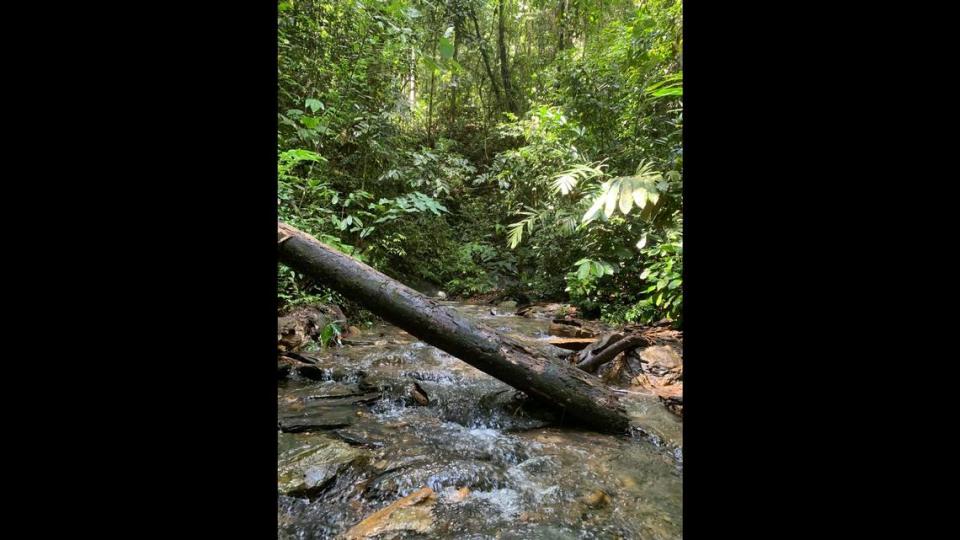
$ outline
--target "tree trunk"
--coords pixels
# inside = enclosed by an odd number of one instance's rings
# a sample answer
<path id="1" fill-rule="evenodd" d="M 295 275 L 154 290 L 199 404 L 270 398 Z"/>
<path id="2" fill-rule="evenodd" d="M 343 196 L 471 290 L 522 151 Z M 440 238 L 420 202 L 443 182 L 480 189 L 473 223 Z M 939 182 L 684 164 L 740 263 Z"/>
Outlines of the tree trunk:
<path id="1" fill-rule="evenodd" d="M 410 85 L 409 90 L 408 100 L 411 116 L 412 117 L 416 104 L 416 80 L 417 62 L 415 50 L 412 46 L 411 49 L 411 54 L 409 78 Z"/>
<path id="2" fill-rule="evenodd" d="M 450 125 L 459 125 L 460 121 L 457 114 L 457 97 L 459 81 L 459 75 L 453 75 L 451 82 L 451 90 Z M 454 13 L 454 41 L 453 58 L 454 62 L 459 62 L 458 56 L 461 30 L 461 15 L 458 8 Z"/>
<path id="3" fill-rule="evenodd" d="M 558 32 L 558 40 L 557 51 L 563 51 L 566 46 L 566 41 L 564 33 L 565 29 L 565 15 L 567 0 L 560 0 L 558 8 L 557 22 Z"/>
<path id="4" fill-rule="evenodd" d="M 508 108 L 512 113 L 517 113 L 517 108 L 514 101 L 514 95 L 511 82 L 509 70 L 509 61 L 506 49 L 505 38 L 504 5 L 503 7 L 504 0 L 499 0 L 498 5 L 498 43 L 499 57 L 501 76 L 503 81 L 504 97 Z"/>
<path id="5" fill-rule="evenodd" d="M 321 243 L 314 238 L 283 223 L 278 223 L 278 253 L 280 262 L 299 272 L 316 277 L 325 284 L 420 339 L 437 347 L 542 402 L 556 408 L 559 414 L 600 431 L 609 432 L 625 432 L 629 426 L 629 419 L 617 396 L 596 377 L 558 359 L 542 345 L 499 334 L 483 324 L 474 322 L 368 266 Z"/>
<path id="6" fill-rule="evenodd" d="M 432 123 L 433 119 L 433 110 L 435 86 L 435 80 L 436 70 L 431 68 L 430 87 L 429 91 L 428 112 L 427 138 L 429 142 L 429 147 L 434 148 L 433 129 Z M 438 41 L 439 28 L 434 31 L 432 43 L 431 60 L 435 62 L 436 60 L 436 52 Z M 434 26 L 436 23 L 436 12 L 434 12 Z"/>
<path id="7" fill-rule="evenodd" d="M 481 33 L 477 16 L 473 8 L 470 8 L 470 16 L 473 22 L 478 45 L 485 68 L 498 103 L 502 104 L 503 102 L 500 88 L 498 84 L 497 79 L 494 75 L 491 65 Z"/>

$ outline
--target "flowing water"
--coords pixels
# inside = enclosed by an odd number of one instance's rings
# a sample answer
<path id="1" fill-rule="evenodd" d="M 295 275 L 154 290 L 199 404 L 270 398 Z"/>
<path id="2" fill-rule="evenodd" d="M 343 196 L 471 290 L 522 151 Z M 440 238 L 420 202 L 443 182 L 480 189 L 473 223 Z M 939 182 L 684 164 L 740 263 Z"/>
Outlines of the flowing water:
<path id="1" fill-rule="evenodd" d="M 280 538 L 337 538 L 371 514 L 427 486 L 436 493 L 427 510 L 394 512 L 379 538 L 489 538 L 542 539 L 617 538 L 669 539 L 682 537 L 682 422 L 651 397 L 627 394 L 626 406 L 640 428 L 631 436 L 604 435 L 569 426 L 560 418 L 530 403 L 510 387 L 390 325 L 379 324 L 352 339 L 354 344 L 317 355 L 321 362 L 305 377 L 296 375 L 278 384 L 280 418 L 278 534 Z M 492 313 L 489 306 L 450 304 L 460 311 L 501 331 L 546 340 L 549 321 Z"/>

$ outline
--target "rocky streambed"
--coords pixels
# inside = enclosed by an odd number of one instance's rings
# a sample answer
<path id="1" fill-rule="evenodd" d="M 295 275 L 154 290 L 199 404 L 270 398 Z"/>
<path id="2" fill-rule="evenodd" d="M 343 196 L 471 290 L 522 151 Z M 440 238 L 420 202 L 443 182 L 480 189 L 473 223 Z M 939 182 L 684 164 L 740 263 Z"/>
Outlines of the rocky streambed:
<path id="1" fill-rule="evenodd" d="M 638 427 L 632 435 L 603 435 L 572 427 L 563 419 L 531 402 L 512 388 L 392 326 L 382 323 L 349 337 L 347 346 L 309 355 L 314 364 L 292 366 L 278 382 L 278 537 L 286 538 L 682 538 L 682 421 L 654 394 L 623 384 L 624 401 Z M 502 332 L 549 340 L 550 319 L 515 316 L 512 310 L 450 303 L 454 308 Z"/>

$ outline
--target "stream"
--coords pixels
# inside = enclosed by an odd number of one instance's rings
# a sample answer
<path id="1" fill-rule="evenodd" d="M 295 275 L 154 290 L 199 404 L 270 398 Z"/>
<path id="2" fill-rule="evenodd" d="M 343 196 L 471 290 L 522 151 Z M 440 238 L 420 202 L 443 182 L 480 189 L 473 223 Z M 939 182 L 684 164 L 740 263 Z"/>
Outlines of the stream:
<path id="1" fill-rule="evenodd" d="M 677 539 L 682 537 L 682 422 L 653 397 L 624 393 L 624 403 L 638 428 L 632 435 L 605 435 L 565 425 L 564 420 L 528 401 L 514 389 L 389 324 L 380 323 L 349 339 L 346 346 L 312 354 L 319 363 L 278 382 L 279 431 L 278 436 L 278 538 L 303 539 L 339 538 L 348 533 L 356 538 L 563 539 L 608 538 Z M 464 314 L 501 332 L 546 340 L 550 320 L 519 317 L 488 306 L 443 302 Z M 434 491 L 430 499 L 387 515 L 366 532 L 350 529 L 375 512 L 426 487 Z"/>

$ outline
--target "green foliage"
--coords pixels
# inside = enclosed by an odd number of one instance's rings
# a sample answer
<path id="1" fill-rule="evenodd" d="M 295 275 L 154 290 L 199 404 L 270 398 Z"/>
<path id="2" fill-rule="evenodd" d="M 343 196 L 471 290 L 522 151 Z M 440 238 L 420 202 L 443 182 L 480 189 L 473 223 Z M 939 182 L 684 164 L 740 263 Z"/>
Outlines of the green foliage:
<path id="1" fill-rule="evenodd" d="M 339 345 L 340 343 L 341 330 L 336 322 L 331 322 L 324 327 L 321 332 L 320 337 L 321 348 L 325 350 L 327 346 L 331 341 L 331 340 Z"/>
<path id="2" fill-rule="evenodd" d="M 627 321 L 650 322 L 663 317 L 680 322 L 682 314 L 682 234 L 674 231 L 670 234 L 668 239 L 643 251 L 646 267 L 640 277 L 651 284 L 642 292 L 648 296 L 627 311 L 624 317 Z"/>
<path id="3" fill-rule="evenodd" d="M 676 0 L 504 3 L 503 44 L 494 0 L 428 2 L 421 0 L 286 0 L 279 2 L 278 213 L 283 220 L 403 281 L 430 283 L 454 295 L 472 295 L 499 289 L 519 290 L 532 298 L 570 299 L 587 312 L 615 321 L 681 320 L 682 282 L 682 4 Z M 316 301 L 346 303 L 320 284 L 280 268 L 280 300 L 283 305 Z"/>
<path id="4" fill-rule="evenodd" d="M 627 215 L 635 204 L 639 211 L 644 209 L 648 201 L 652 204 L 657 204 L 661 191 L 666 191 L 668 187 L 661 174 L 653 171 L 650 164 L 646 162 L 641 162 L 635 175 L 611 179 L 602 185 L 599 193 L 594 197 L 592 205 L 583 217 L 585 223 L 593 220 L 602 206 L 604 216 L 609 219 L 618 207 L 622 215 Z"/>

